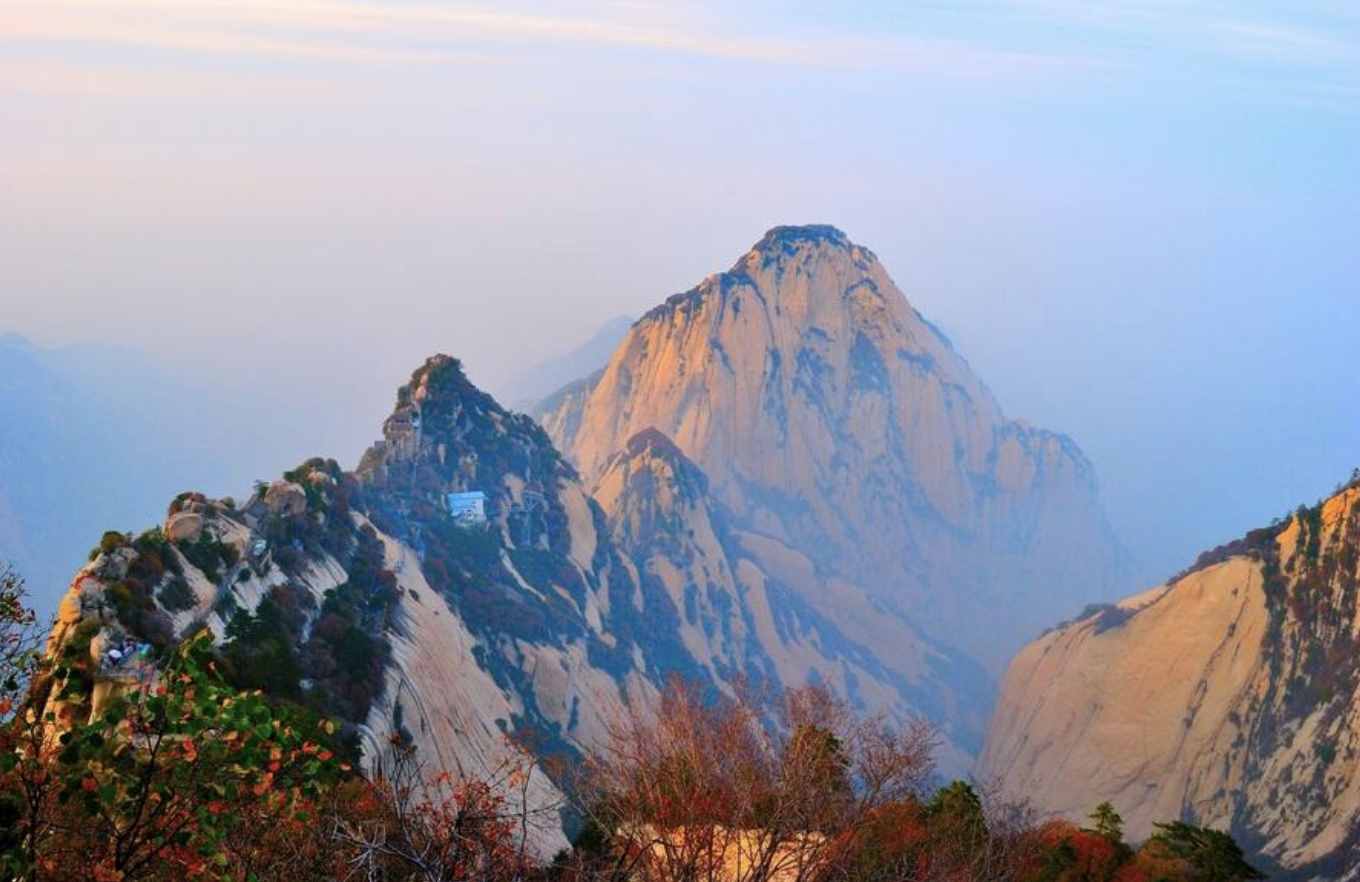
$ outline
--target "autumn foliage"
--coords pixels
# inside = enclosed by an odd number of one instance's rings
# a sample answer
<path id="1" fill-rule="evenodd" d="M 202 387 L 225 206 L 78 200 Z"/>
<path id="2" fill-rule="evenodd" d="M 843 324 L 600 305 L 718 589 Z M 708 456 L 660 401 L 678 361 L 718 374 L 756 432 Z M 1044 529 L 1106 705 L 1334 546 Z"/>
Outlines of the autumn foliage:
<path id="1" fill-rule="evenodd" d="M 33 882 L 123 882 L 313 880 L 482 880 L 522 878 L 529 864 L 523 847 L 528 815 L 508 809 L 512 789 L 528 781 L 528 764 L 515 753 L 500 771 L 486 776 L 426 775 L 409 748 L 393 743 L 390 761 L 374 764 L 374 773 L 365 779 L 341 757 L 332 723 L 257 690 L 235 689 L 222 675 L 219 651 L 207 633 L 187 641 L 147 680 L 122 685 L 89 714 L 91 681 L 79 658 L 40 659 L 32 614 L 23 606 L 22 584 L 14 578 L 0 586 L 0 643 L 4 645 L 5 683 L 0 702 L 0 877 Z"/>
<path id="2" fill-rule="evenodd" d="M 17 878 L 119 880 L 173 878 L 249 878 L 235 869 L 270 862 L 261 855 L 267 837 L 249 835 L 253 829 L 277 838 L 308 822 L 324 793 L 345 771 L 327 744 L 331 725 L 307 720 L 272 704 L 259 692 L 242 693 L 230 688 L 215 671 L 209 638 L 203 637 L 184 644 L 156 680 L 136 686 L 108 701 L 92 721 L 77 724 L 49 710 L 55 703 L 36 700 L 20 712 L 4 735 L 6 749 L 0 756 L 7 807 L 15 813 L 4 858 L 6 871 Z"/>
<path id="3" fill-rule="evenodd" d="M 935 731 L 922 721 L 901 725 L 859 717 L 823 689 L 802 689 L 764 700 L 715 699 L 679 682 L 666 689 L 656 705 L 617 721 L 605 743 L 557 783 L 575 798 L 571 806 L 532 804 L 530 783 L 545 765 L 512 748 L 501 765 L 472 774 L 428 768 L 399 736 L 369 759 L 366 777 L 346 762 L 331 723 L 262 691 L 233 688 L 223 676 L 221 651 L 206 634 L 178 646 L 152 678 L 120 690 L 83 719 L 74 719 L 72 690 L 89 689 L 91 680 L 37 655 L 33 616 L 23 605 L 22 583 L 10 573 L 0 575 L 0 843 L 0 879 L 30 882 L 283 882 L 998 882 L 1230 882 L 1258 878 L 1230 837 L 1186 823 L 1165 824 L 1137 851 L 1123 842 L 1122 821 L 1111 805 L 1098 806 L 1087 828 L 1056 820 L 1038 824 L 1027 810 L 964 782 L 934 786 Z M 573 846 L 547 863 L 531 845 L 564 817 L 577 832 Z"/>
<path id="4" fill-rule="evenodd" d="M 781 696 L 775 713 L 752 702 L 708 701 L 694 688 L 674 683 L 652 713 L 637 712 L 616 726 L 609 740 L 588 763 L 580 786 L 586 825 L 571 852 L 557 857 L 553 874 L 571 882 L 933 882 L 1225 882 L 1259 878 L 1229 836 L 1187 824 L 1167 824 L 1137 851 L 1122 841 L 1122 820 L 1108 803 L 1095 809 L 1089 829 L 1056 820 L 1041 824 L 1025 806 L 963 781 L 935 787 L 933 728 L 920 722 L 903 726 L 857 716 L 825 690 L 807 687 Z"/>

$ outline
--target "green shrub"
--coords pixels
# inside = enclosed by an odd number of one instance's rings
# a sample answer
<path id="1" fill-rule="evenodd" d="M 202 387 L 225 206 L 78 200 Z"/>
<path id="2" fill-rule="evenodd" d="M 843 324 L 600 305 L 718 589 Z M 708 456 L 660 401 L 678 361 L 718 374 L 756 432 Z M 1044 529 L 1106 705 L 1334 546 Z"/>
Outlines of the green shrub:
<path id="1" fill-rule="evenodd" d="M 229 672 L 228 679 L 239 688 L 251 689 L 260 688 L 272 695 L 293 699 L 299 698 L 302 673 L 296 649 L 301 620 L 290 607 L 293 599 L 284 597 L 290 593 L 288 586 L 277 586 L 261 601 L 254 614 L 242 610 L 235 613 L 226 630 L 227 641 L 221 650 Z"/>
<path id="2" fill-rule="evenodd" d="M 380 636 L 388 626 L 398 599 L 396 576 L 384 568 L 383 546 L 371 529 L 362 530 L 346 564 L 347 581 L 327 592 L 319 617 L 301 654 L 303 672 L 316 686 L 307 698 L 319 709 L 356 721 L 365 720 L 371 703 L 384 687 L 384 672 L 390 652 L 389 643 Z"/>
<path id="3" fill-rule="evenodd" d="M 197 604 L 197 599 L 193 591 L 185 579 L 180 576 L 174 576 L 161 586 L 156 595 L 158 601 L 163 608 L 171 612 L 181 612 L 192 608 Z"/>
<path id="4" fill-rule="evenodd" d="M 230 622 L 239 609 L 239 605 L 234 594 L 230 591 L 223 591 L 219 595 L 214 603 L 214 610 L 223 621 Z"/>

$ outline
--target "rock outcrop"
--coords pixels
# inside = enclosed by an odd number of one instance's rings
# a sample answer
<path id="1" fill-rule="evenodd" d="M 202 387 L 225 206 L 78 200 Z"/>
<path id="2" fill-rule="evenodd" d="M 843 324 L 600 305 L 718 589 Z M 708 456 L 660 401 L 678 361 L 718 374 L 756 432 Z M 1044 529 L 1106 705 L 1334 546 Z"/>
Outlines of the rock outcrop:
<path id="1" fill-rule="evenodd" d="M 1286 521 L 1203 555 L 1194 568 L 1167 584 L 1065 623 L 1023 649 L 1007 672 L 978 771 L 1033 801 L 1038 808 L 1078 818 L 1107 799 L 1124 817 L 1134 839 L 1149 834 L 1153 820 L 1182 817 L 1230 831 L 1243 844 L 1298 878 L 1335 878 L 1360 869 L 1360 661 L 1356 648 L 1360 619 L 1360 481 L 1312 508 L 1302 508 Z"/>
<path id="2" fill-rule="evenodd" d="M 164 531 L 168 539 L 173 542 L 185 541 L 194 542 L 201 538 L 203 526 L 203 516 L 195 512 L 179 512 L 168 517 L 164 527 Z"/>
<path id="3" fill-rule="evenodd" d="M 1119 589 L 1122 557 L 1099 505 L 1092 467 L 1069 438 L 1009 420 L 949 341 L 909 304 L 872 253 L 830 226 L 775 227 L 731 268 L 664 302 L 636 322 L 601 374 L 568 387 L 534 412 L 592 487 L 602 480 L 612 456 L 639 431 L 654 426 L 708 474 L 713 494 L 748 533 L 805 555 L 817 573 L 828 572 L 861 587 L 885 613 L 996 664 L 1045 625 Z M 821 583 L 790 582 L 792 593 L 812 602 Z M 885 656 L 896 650 L 891 635 L 873 649 Z"/>
<path id="4" fill-rule="evenodd" d="M 305 512 L 307 505 L 306 495 L 302 487 L 291 481 L 277 480 L 268 485 L 263 495 L 262 500 L 265 506 L 271 513 L 289 515 L 295 515 Z"/>

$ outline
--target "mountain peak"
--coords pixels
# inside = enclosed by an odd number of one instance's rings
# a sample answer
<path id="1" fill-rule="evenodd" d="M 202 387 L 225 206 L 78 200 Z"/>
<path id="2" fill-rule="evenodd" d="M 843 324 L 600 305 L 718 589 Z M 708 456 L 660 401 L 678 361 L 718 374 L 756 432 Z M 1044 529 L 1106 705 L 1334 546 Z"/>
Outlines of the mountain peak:
<path id="1" fill-rule="evenodd" d="M 835 226 L 824 224 L 782 225 L 769 229 L 759 241 L 740 257 L 728 271 L 710 274 L 689 290 L 670 296 L 661 304 L 646 313 L 637 324 L 642 324 L 693 308 L 715 293 L 723 301 L 734 288 L 754 286 L 753 275 L 763 270 L 773 270 L 780 276 L 796 265 L 826 260 L 831 265 L 845 265 L 862 274 L 870 272 L 877 261 L 876 255 L 870 250 L 851 241 L 847 235 Z"/>
<path id="2" fill-rule="evenodd" d="M 667 435 L 654 427 L 650 426 L 639 431 L 629 438 L 624 446 L 629 456 L 636 456 L 651 452 L 667 459 L 689 460 Z"/>
<path id="3" fill-rule="evenodd" d="M 852 248 L 853 244 L 843 231 L 834 226 L 825 224 L 812 224 L 808 225 L 780 225 L 769 229 L 752 250 L 762 252 L 776 251 L 794 247 L 799 244 L 817 244 L 824 243 L 844 249 Z"/>
<path id="4" fill-rule="evenodd" d="M 398 391 L 396 406 L 383 425 L 382 438 L 365 452 L 355 473 L 369 487 L 401 500 L 401 505 L 419 507 L 426 519 L 438 517 L 443 493 L 476 490 L 485 493 L 493 506 L 504 497 L 518 498 L 511 485 L 551 498 L 558 479 L 574 479 L 574 472 L 559 456 L 545 432 L 528 416 L 508 411 L 470 381 L 458 359 L 440 353 L 425 360 Z"/>
<path id="5" fill-rule="evenodd" d="M 688 488 L 691 500 L 708 492 L 708 479 L 701 468 L 690 459 L 673 441 L 669 436 L 655 427 L 650 426 L 640 430 L 631 436 L 620 451 L 614 455 L 605 470 L 620 469 L 628 473 L 638 468 L 644 471 L 656 466 L 667 472 L 678 487 Z"/>
<path id="6" fill-rule="evenodd" d="M 413 372 L 408 383 L 398 389 L 397 413 L 413 406 L 424 412 L 442 411 L 461 406 L 470 406 L 480 411 L 501 411 L 500 407 L 491 396 L 474 385 L 467 377 L 461 360 L 440 352 L 427 358 L 422 365 Z"/>
<path id="7" fill-rule="evenodd" d="M 816 254 L 853 263 L 861 270 L 866 270 L 878 259 L 872 251 L 854 242 L 839 228 L 826 224 L 782 225 L 771 228 L 733 267 L 732 273 L 743 274 L 754 266 L 782 265 L 785 259 L 801 260 Z"/>
<path id="8" fill-rule="evenodd" d="M 1069 441 L 1012 424 L 976 375 L 912 307 L 877 258 L 833 226 L 777 226 L 732 266 L 654 308 L 634 326 L 592 388 L 564 395 L 545 422 L 589 483 L 597 484 L 613 463 L 665 467 L 664 447 L 642 431 L 655 428 L 707 475 L 713 498 L 753 533 L 770 536 L 915 615 L 928 627 L 1000 662 L 1002 633 L 1015 643 L 1096 589 L 1121 577 L 1116 544 L 1106 525 L 1089 465 Z M 1011 608 L 980 600 L 991 596 L 1015 596 Z M 942 603 L 940 585 L 960 586 Z M 1020 580 L 1011 575 L 1018 566 L 1036 575 Z M 618 450 L 632 454 L 633 462 L 614 458 Z"/>

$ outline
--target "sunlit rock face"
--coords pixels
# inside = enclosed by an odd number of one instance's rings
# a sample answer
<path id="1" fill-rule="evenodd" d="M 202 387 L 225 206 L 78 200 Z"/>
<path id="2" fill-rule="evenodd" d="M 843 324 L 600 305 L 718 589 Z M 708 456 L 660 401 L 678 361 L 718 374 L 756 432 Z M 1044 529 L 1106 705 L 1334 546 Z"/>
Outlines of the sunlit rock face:
<path id="1" fill-rule="evenodd" d="M 1273 527 L 1260 530 L 1203 556 L 1192 571 L 1166 584 L 1064 624 L 1023 649 L 1009 668 L 979 765 L 981 776 L 997 778 L 1041 809 L 1079 818 L 1106 799 L 1124 816 L 1134 839 L 1148 835 L 1153 821 L 1183 816 L 1230 832 L 1269 862 L 1298 871 L 1298 878 L 1333 878 L 1360 867 L 1360 667 L 1355 638 L 1360 631 L 1360 486 L 1353 486 Z"/>
<path id="2" fill-rule="evenodd" d="M 926 715 L 938 723 L 942 736 L 939 764 L 948 773 L 963 773 L 980 745 L 982 711 L 993 699 L 987 675 L 976 662 L 930 639 L 897 618 L 880 614 L 874 601 L 861 587 L 818 569 L 807 556 L 775 539 L 743 530 L 719 501 L 709 494 L 707 476 L 658 430 L 646 429 L 631 438 L 606 464 L 594 494 L 606 515 L 612 541 L 636 563 L 640 588 L 649 596 L 669 598 L 676 615 L 663 625 L 677 634 L 686 655 L 702 664 L 711 680 L 723 687 L 739 683 L 754 693 L 819 682 L 850 700 L 863 713 L 885 712 L 899 720 Z M 807 597 L 793 590 L 793 586 L 817 586 Z M 874 648 L 891 644 L 894 651 L 883 653 Z"/>
<path id="3" fill-rule="evenodd" d="M 1121 555 L 1099 504 L 1092 468 L 1071 439 L 1010 420 L 949 341 L 910 305 L 873 254 L 830 226 L 774 228 L 727 272 L 710 276 L 690 291 L 672 297 L 637 322 L 600 376 L 575 384 L 535 413 L 592 486 L 600 480 L 610 459 L 636 433 L 651 426 L 663 432 L 708 475 L 712 491 L 745 531 L 805 555 L 817 572 L 830 572 L 861 587 L 878 607 L 997 666 L 1044 626 L 1117 589 Z M 816 582 L 794 582 L 789 589 L 810 601 Z M 893 651 L 891 634 L 873 648 L 887 656 Z"/>

